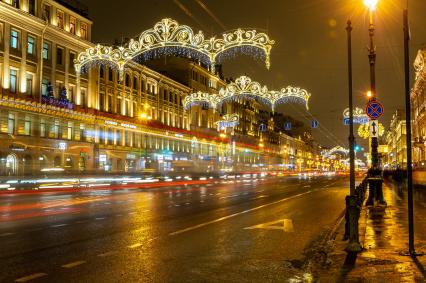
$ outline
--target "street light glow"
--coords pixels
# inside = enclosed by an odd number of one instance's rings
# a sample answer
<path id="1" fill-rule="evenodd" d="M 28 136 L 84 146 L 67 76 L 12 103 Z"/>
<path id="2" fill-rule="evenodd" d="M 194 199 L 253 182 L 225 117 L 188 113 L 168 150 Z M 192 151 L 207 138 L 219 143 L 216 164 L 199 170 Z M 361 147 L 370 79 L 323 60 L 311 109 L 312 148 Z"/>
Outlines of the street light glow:
<path id="1" fill-rule="evenodd" d="M 370 98 L 373 96 L 372 93 L 372 91 L 370 90 L 368 91 L 367 92 L 367 97 Z"/>
<path id="2" fill-rule="evenodd" d="M 364 3 L 369 9 L 373 11 L 373 9 L 374 11 L 377 5 L 378 1 L 378 0 L 364 0 Z"/>

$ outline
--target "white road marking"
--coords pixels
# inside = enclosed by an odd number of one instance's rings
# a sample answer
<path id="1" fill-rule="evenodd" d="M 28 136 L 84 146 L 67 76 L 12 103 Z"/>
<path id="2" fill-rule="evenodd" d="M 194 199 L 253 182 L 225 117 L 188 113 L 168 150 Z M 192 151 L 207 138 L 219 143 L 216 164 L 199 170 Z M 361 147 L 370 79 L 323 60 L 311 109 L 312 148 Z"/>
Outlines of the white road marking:
<path id="1" fill-rule="evenodd" d="M 132 215 L 136 213 L 137 212 L 130 212 L 127 214 Z"/>
<path id="2" fill-rule="evenodd" d="M 116 217 L 121 217 L 123 215 L 121 214 L 117 214 Z"/>
<path id="3" fill-rule="evenodd" d="M 51 225 L 50 227 L 54 228 L 61 227 L 69 225 L 64 223 L 62 224 Z"/>
<path id="4" fill-rule="evenodd" d="M 6 233 L 0 234 L 0 237 L 11 236 L 9 235 L 14 235 L 15 233 L 8 232 Z"/>
<path id="5" fill-rule="evenodd" d="M 15 282 L 25 282 L 38 278 L 45 276 L 47 276 L 47 274 L 45 273 L 36 273 L 23 277 L 20 278 L 15 280 Z"/>
<path id="6" fill-rule="evenodd" d="M 306 186 L 302 186 L 305 188 L 311 187 L 311 185 L 304 185 Z"/>
<path id="7" fill-rule="evenodd" d="M 83 264 L 87 262 L 85 261 L 74 261 L 76 262 L 72 262 L 67 264 L 62 265 L 63 268 L 72 268 Z"/>
<path id="8" fill-rule="evenodd" d="M 106 252 L 101 254 L 96 255 L 99 257 L 105 257 L 113 255 L 119 253 L 116 251 L 108 251 L 110 252 Z"/>
<path id="9" fill-rule="evenodd" d="M 303 193 L 302 193 L 289 197 L 273 202 L 256 207 L 236 213 L 226 216 L 207 222 L 206 222 L 196 225 L 170 233 L 167 235 L 172 236 L 180 234 L 200 228 L 208 225 L 223 221 L 243 214 L 254 211 L 273 205 L 293 199 L 310 193 L 314 191 L 308 191 Z"/>
<path id="10" fill-rule="evenodd" d="M 104 217 L 99 217 L 95 218 L 95 220 L 104 220 L 106 218 Z"/>
<path id="11" fill-rule="evenodd" d="M 285 232 L 294 232 L 294 230 L 293 221 L 290 219 L 282 219 L 274 221 L 263 223 L 256 225 L 248 227 L 243 228 L 246 229 L 265 229 L 278 230 L 282 230 Z"/>
<path id="12" fill-rule="evenodd" d="M 133 249 L 141 246 L 143 245 L 140 243 L 136 243 L 127 247 Z"/>
<path id="13" fill-rule="evenodd" d="M 260 195 L 254 198 L 251 199 L 255 200 L 253 199 L 259 199 L 268 197 L 268 195 Z"/>

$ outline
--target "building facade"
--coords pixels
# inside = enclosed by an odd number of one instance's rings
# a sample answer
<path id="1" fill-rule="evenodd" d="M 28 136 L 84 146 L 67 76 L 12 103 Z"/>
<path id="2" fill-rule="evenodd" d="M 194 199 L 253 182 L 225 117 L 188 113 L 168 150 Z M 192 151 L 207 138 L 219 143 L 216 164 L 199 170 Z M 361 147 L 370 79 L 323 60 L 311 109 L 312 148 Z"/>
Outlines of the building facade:
<path id="1" fill-rule="evenodd" d="M 80 52 L 96 45 L 91 42 L 92 22 L 88 17 L 87 9 L 76 1 L 30 0 L 1 0 L 0 5 L 0 140 L 0 175 L 17 175 L 38 174 L 45 171 L 94 172 L 117 172 L 188 171 L 211 172 L 221 170 L 248 171 L 261 166 L 272 169 L 282 169 L 284 164 L 293 164 L 285 169 L 300 170 L 314 168 L 315 153 L 303 141 L 282 135 L 267 139 L 261 147 L 259 126 L 263 118 L 258 104 L 253 101 L 225 104 L 221 113 L 215 113 L 210 109 L 195 107 L 188 111 L 183 110 L 182 101 L 185 96 L 195 91 L 217 92 L 227 84 L 221 75 L 212 73 L 200 63 L 193 60 L 176 61 L 175 69 L 166 70 L 159 66 L 134 62 L 128 63 L 122 81 L 115 70 L 106 65 L 91 66 L 77 79 L 73 62 Z M 215 121 L 228 112 L 241 114 L 242 123 L 233 136 L 221 136 L 216 129 Z M 267 133 L 274 133 L 274 128 L 268 125 Z M 167 65 L 172 67 L 173 59 Z"/>
<path id="2" fill-rule="evenodd" d="M 413 162 L 415 167 L 425 167 L 426 157 L 426 102 L 425 98 L 426 76 L 426 49 L 422 49 L 418 51 L 417 56 L 415 60 L 414 66 L 416 73 L 416 77 L 414 85 L 411 92 L 412 120 L 413 154 Z"/>
<path id="3" fill-rule="evenodd" d="M 385 167 L 392 170 L 400 168 L 406 168 L 407 162 L 406 149 L 407 151 L 406 140 L 406 132 L 405 111 L 401 110 L 396 110 L 392 117 L 389 128 L 386 134 L 385 138 L 388 152 L 385 154 L 383 162 Z"/>

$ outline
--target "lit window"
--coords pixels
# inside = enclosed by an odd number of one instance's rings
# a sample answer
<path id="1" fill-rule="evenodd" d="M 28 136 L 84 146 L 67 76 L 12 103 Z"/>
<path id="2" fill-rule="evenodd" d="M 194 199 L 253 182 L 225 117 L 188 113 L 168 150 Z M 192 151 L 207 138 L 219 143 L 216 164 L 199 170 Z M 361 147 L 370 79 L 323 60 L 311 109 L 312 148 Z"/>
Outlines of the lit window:
<path id="1" fill-rule="evenodd" d="M 31 120 L 29 116 L 27 116 L 25 117 L 24 126 L 24 135 L 31 135 Z"/>
<path id="2" fill-rule="evenodd" d="M 35 51 L 35 38 L 32 36 L 28 36 L 27 41 L 27 53 L 31 55 L 34 55 Z"/>
<path id="3" fill-rule="evenodd" d="M 80 26 L 80 37 L 84 39 L 87 39 L 87 24 L 83 23 L 81 23 Z"/>
<path id="4" fill-rule="evenodd" d="M 15 132 L 15 114 L 11 114 L 11 112 L 8 116 L 8 134 L 14 134 Z"/>
<path id="5" fill-rule="evenodd" d="M 48 60 L 49 58 L 49 43 L 46 43 L 46 41 L 43 45 L 43 59 Z"/>
<path id="6" fill-rule="evenodd" d="M 73 137 L 73 122 L 68 122 L 67 133 L 67 139 L 71 140 Z"/>
<path id="7" fill-rule="evenodd" d="M 43 79 L 42 82 L 42 95 L 47 95 L 47 91 L 48 81 L 47 79 Z"/>
<path id="8" fill-rule="evenodd" d="M 27 95 L 32 96 L 33 82 L 33 75 L 28 73 L 26 79 L 26 91 Z"/>
<path id="9" fill-rule="evenodd" d="M 12 93 L 16 93 L 17 89 L 17 70 L 13 69 L 10 69 L 10 92 Z"/>
<path id="10" fill-rule="evenodd" d="M 64 13 L 62 11 L 58 10 L 57 13 L 57 25 L 58 27 L 63 29 L 64 27 Z"/>
<path id="11" fill-rule="evenodd" d="M 40 137 L 45 137 L 46 135 L 46 127 L 45 120 L 42 118 L 40 121 Z"/>
<path id="12" fill-rule="evenodd" d="M 69 29 L 70 33 L 75 34 L 76 19 L 74 17 L 70 16 L 70 18 Z"/>
<path id="13" fill-rule="evenodd" d="M 18 48 L 19 38 L 19 33 L 17 31 L 13 30 L 11 30 L 11 32 L 10 36 L 11 36 L 10 40 L 10 44 L 11 48 L 17 49 Z"/>

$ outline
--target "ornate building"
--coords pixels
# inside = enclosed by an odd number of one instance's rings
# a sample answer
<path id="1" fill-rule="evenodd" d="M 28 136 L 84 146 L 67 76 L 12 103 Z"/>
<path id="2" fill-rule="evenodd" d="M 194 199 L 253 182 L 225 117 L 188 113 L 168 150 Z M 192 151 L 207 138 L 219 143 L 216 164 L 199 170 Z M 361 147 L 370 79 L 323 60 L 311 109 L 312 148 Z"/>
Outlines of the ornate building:
<path id="1" fill-rule="evenodd" d="M 387 147 L 388 151 L 383 161 L 385 166 L 389 169 L 406 168 L 407 161 L 406 150 L 407 150 L 406 143 L 406 132 L 405 111 L 397 110 L 393 115 L 391 120 L 390 125 L 385 137 Z"/>
<path id="2" fill-rule="evenodd" d="M 425 149 L 426 145 L 426 102 L 425 98 L 426 78 L 426 49 L 421 49 L 423 50 L 419 50 L 417 56 L 415 60 L 414 66 L 416 73 L 416 77 L 414 85 L 412 89 L 411 95 L 412 115 L 412 126 L 413 148 L 413 162 L 416 167 L 424 167 L 426 160 L 426 153 Z"/>

